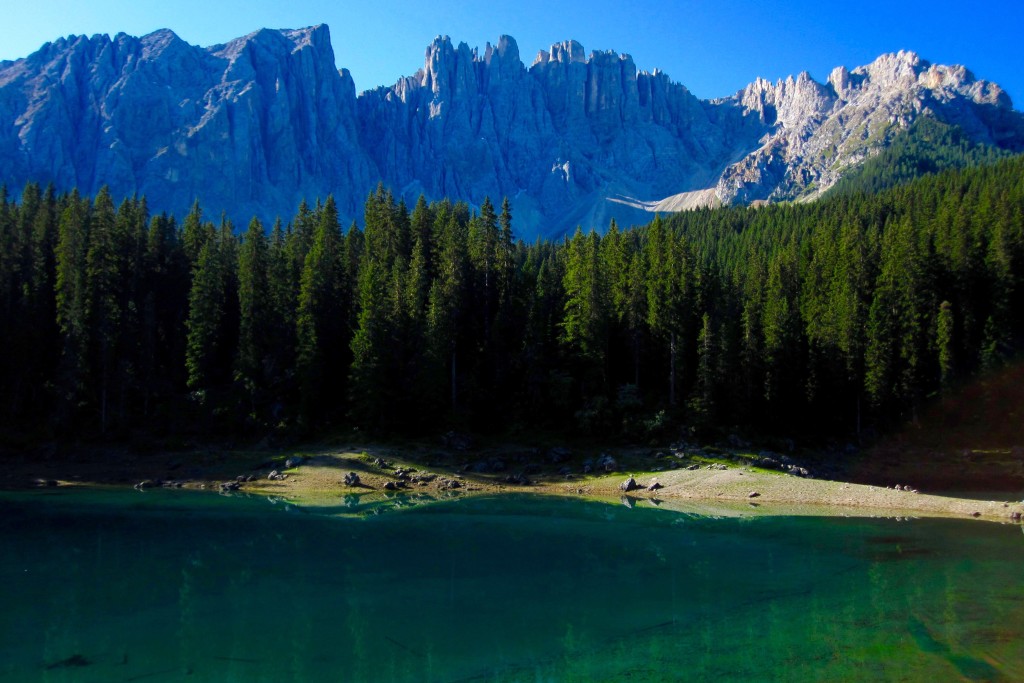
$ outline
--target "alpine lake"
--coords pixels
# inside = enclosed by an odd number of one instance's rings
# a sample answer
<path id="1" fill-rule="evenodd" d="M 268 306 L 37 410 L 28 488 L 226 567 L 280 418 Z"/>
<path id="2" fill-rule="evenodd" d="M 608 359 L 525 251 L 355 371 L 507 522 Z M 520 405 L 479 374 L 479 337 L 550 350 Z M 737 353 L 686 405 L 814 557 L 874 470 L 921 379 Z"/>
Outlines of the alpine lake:
<path id="1" fill-rule="evenodd" d="M 282 500 L 194 491 L 61 489 L 0 493 L 0 681 L 97 682 L 602 681 L 1024 681 L 1024 535 L 1020 526 L 965 520 L 687 514 L 639 504 L 509 495 L 430 502 L 402 496 L 381 503 L 299 508 Z"/>

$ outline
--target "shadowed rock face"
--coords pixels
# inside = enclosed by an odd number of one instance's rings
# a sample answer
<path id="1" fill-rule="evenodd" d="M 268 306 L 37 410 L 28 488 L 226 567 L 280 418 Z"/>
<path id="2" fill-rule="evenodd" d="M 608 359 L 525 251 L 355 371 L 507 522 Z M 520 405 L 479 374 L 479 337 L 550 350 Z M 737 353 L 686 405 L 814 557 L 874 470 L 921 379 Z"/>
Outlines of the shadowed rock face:
<path id="1" fill-rule="evenodd" d="M 504 36 L 481 52 L 439 36 L 427 49 L 423 68 L 413 76 L 357 96 L 349 72 L 337 70 L 326 25 L 299 30 L 262 30 L 226 44 L 205 48 L 190 46 L 166 29 L 143 37 L 71 37 L 48 44 L 26 59 L 0 63 L 0 177 L 15 191 L 28 179 L 92 193 L 106 183 L 116 195 L 146 194 L 151 208 L 182 214 L 197 197 L 212 217 L 224 211 L 242 225 L 251 217 L 292 216 L 300 199 L 335 194 L 343 220 L 359 219 L 365 197 L 380 180 L 411 203 L 421 193 L 432 199 L 448 196 L 478 205 L 485 196 L 512 198 L 520 236 L 558 235 L 579 225 L 604 228 L 612 217 L 623 223 L 647 222 L 650 212 L 713 204 L 812 198 L 835 183 L 844 170 L 870 156 L 922 114 L 962 126 L 972 139 L 1014 149 L 1024 149 L 1024 124 L 1003 90 L 958 66 L 931 65 L 912 53 L 889 54 L 851 72 L 840 66 L 821 84 L 805 73 L 773 84 L 759 79 L 731 97 L 703 102 L 662 73 L 638 71 L 631 57 L 610 52 L 589 53 L 575 40 L 553 45 L 526 68 L 514 39 Z"/>
<path id="2" fill-rule="evenodd" d="M 268 218 L 277 213 L 291 215 L 301 197 L 323 196 L 337 188 L 360 188 L 337 193 L 344 212 L 353 216 L 362 203 L 358 196 L 377 174 L 359 145 L 354 84 L 348 72 L 336 70 L 328 30 L 324 26 L 295 31 L 260 31 L 229 43 L 204 49 L 189 45 L 165 29 L 138 39 L 127 35 L 66 38 L 47 45 L 26 59 L 0 65 L 0 175 L 12 183 L 33 179 L 91 193 L 106 183 L 117 194 L 145 193 L 154 209 L 182 213 L 197 196 L 214 216 L 225 210 L 242 222 L 255 213 Z"/>

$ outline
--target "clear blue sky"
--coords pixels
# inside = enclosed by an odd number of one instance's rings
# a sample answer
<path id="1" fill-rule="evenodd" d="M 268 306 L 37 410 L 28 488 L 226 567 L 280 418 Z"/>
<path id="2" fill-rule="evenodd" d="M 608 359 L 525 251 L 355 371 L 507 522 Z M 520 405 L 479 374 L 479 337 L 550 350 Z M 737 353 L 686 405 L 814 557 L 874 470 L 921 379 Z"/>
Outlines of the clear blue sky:
<path id="1" fill-rule="evenodd" d="M 588 50 L 609 49 L 630 53 L 640 69 L 660 68 L 702 98 L 729 95 L 760 75 L 772 80 L 807 69 L 816 80 L 824 80 L 833 66 L 866 64 L 881 53 L 910 48 L 932 62 L 965 64 L 978 77 L 997 82 L 1012 95 L 1016 109 L 1024 109 L 1024 8 L 1022 0 L 986 0 L 973 7 L 963 2 L 910 2 L 866 0 L 838 3 L 825 0 L 786 2 L 767 0 L 673 1 L 665 0 L 590 0 L 584 3 L 553 0 L 520 0 L 508 3 L 473 0 L 366 1 L 318 0 L 287 2 L 280 0 L 45 0 L 31 3 L 6 0 L 0 27 L 0 60 L 26 56 L 48 41 L 70 34 L 127 33 L 139 36 L 159 28 L 170 28 L 191 44 L 214 45 L 261 28 L 294 28 L 320 23 L 329 23 L 338 66 L 350 69 L 359 90 L 390 84 L 422 67 L 424 49 L 437 33 L 479 47 L 505 33 L 517 39 L 523 60 L 529 65 L 539 49 L 573 37 Z"/>

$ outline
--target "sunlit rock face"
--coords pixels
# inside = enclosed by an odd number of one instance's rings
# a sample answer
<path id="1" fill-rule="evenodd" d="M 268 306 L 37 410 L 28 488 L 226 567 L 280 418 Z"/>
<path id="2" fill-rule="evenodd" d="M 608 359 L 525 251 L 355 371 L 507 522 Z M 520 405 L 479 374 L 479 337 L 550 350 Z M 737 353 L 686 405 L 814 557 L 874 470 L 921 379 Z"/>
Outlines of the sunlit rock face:
<path id="1" fill-rule="evenodd" d="M 604 229 L 612 217 L 625 224 L 647 221 L 651 213 L 710 205 L 813 198 L 835 183 L 843 172 L 881 149 L 921 115 L 962 126 L 971 139 L 1013 149 L 1024 148 L 1023 120 L 999 86 L 977 79 L 963 67 L 932 65 L 911 53 L 889 54 L 853 71 L 838 66 L 822 84 L 806 73 L 773 83 L 759 79 L 731 97 L 702 101 L 660 71 L 639 71 L 629 55 L 606 51 L 588 53 L 574 40 L 553 45 L 525 66 L 514 38 L 503 36 L 481 51 L 440 36 L 427 48 L 423 66 L 414 75 L 357 96 L 349 72 L 337 69 L 326 25 L 299 30 L 261 30 L 223 45 L 196 48 L 165 29 L 143 37 L 74 36 L 48 44 L 26 59 L 0 63 L 0 176 L 14 192 L 28 179 L 90 194 L 106 183 L 116 195 L 146 194 L 151 209 L 181 214 L 198 198 L 210 217 L 224 213 L 241 224 L 254 214 L 266 220 L 293 215 L 299 201 L 334 194 L 344 221 L 359 220 L 366 195 L 381 181 L 410 204 L 422 193 L 430 199 L 449 197 L 478 205 L 487 196 L 512 198 L 520 236 L 557 236 L 579 225 Z"/>

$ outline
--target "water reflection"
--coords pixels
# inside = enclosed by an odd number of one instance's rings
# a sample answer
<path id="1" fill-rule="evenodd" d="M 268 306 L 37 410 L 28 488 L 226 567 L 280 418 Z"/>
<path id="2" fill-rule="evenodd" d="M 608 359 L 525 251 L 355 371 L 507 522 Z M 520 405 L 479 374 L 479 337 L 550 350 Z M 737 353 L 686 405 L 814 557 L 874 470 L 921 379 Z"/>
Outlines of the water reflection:
<path id="1" fill-rule="evenodd" d="M 1017 636 L 1024 625 L 1024 583 L 1019 577 L 1024 545 L 1013 528 L 969 522 L 779 518 L 719 519 L 665 512 L 642 504 L 617 505 L 534 498 L 466 499 L 445 506 L 417 496 L 345 498 L 346 517 L 285 514 L 287 501 L 146 493 L 145 500 L 114 494 L 0 497 L 0 578 L 9 593 L 0 621 L 0 681 L 237 681 L 666 680 L 684 675 L 689 680 L 1022 680 L 1024 663 Z"/>

